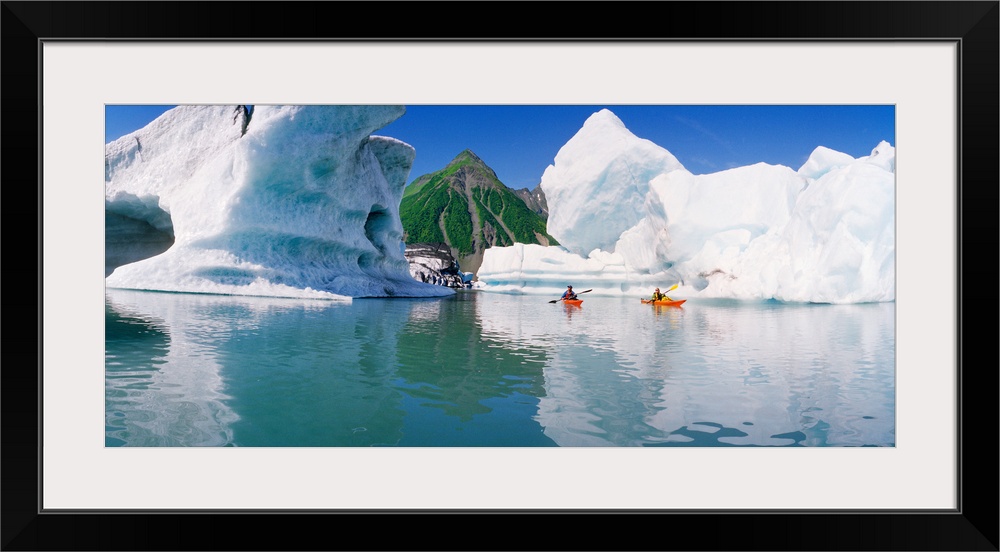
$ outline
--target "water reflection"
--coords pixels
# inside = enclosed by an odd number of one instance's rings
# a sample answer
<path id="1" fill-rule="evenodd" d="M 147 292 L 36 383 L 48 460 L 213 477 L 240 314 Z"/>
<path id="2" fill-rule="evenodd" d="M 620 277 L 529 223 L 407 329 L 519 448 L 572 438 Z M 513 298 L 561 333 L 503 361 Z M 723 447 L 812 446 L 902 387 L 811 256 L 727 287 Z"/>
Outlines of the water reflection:
<path id="1" fill-rule="evenodd" d="M 210 446 L 226 446 L 232 443 L 231 423 L 239 417 L 224 403 L 228 396 L 222 392 L 223 386 L 211 346 L 198 339 L 188 339 L 192 335 L 202 335 L 218 327 L 212 316 L 205 317 L 204 309 L 188 309 L 184 319 L 199 329 L 192 333 L 175 323 L 174 299 L 166 294 L 140 294 L 136 292 L 108 293 L 106 300 L 106 446 L 165 446 L 205 445 Z"/>
<path id="2" fill-rule="evenodd" d="M 410 385 L 409 394 L 426 405 L 438 409 L 463 421 L 471 420 L 474 416 L 491 412 L 486 399 L 517 393 L 534 397 L 541 393 L 541 371 L 547 357 L 546 350 L 540 346 L 506 341 L 483 335 L 478 323 L 471 323 L 467 306 L 453 301 L 435 301 L 424 309 L 414 309 L 409 322 L 403 327 L 400 339 L 403 344 L 397 352 L 398 374 Z M 435 311 L 432 317 L 426 316 L 431 308 Z"/>
<path id="3" fill-rule="evenodd" d="M 717 301 L 656 310 L 618 298 L 593 297 L 567 319 L 536 308 L 527 317 L 506 306 L 504 300 L 483 298 L 479 309 L 485 335 L 498 335 L 511 342 L 525 342 L 547 347 L 551 354 L 545 369 L 545 393 L 539 404 L 538 420 L 548 436 L 561 446 L 634 446 L 664 444 L 700 446 L 752 445 L 757 446 L 893 446 L 895 441 L 894 332 L 893 303 L 865 305 L 791 305 Z"/>
<path id="4" fill-rule="evenodd" d="M 546 350 L 481 338 L 468 296 L 454 300 L 429 299 L 357 300 L 349 304 L 320 301 L 107 290 L 108 328 L 106 351 L 108 446 L 553 446 L 534 422 Z M 144 332 L 163 336 L 154 344 L 129 334 L 117 339 L 125 311 L 134 320 L 157 320 L 157 325 L 143 324 Z M 147 386 L 143 393 L 128 388 L 120 377 L 125 365 L 131 374 L 156 366 L 158 384 Z M 127 349 L 138 351 L 134 358 L 125 359 Z"/>
<path id="5" fill-rule="evenodd" d="M 472 292 L 436 299 L 364 299 L 351 303 L 108 290 L 106 348 L 107 445 L 112 446 L 767 446 L 894 446 L 894 305 L 808 305 L 750 304 L 719 301 L 664 308 L 640 304 L 638 300 L 588 295 L 582 306 L 549 303 L 547 298 Z"/>

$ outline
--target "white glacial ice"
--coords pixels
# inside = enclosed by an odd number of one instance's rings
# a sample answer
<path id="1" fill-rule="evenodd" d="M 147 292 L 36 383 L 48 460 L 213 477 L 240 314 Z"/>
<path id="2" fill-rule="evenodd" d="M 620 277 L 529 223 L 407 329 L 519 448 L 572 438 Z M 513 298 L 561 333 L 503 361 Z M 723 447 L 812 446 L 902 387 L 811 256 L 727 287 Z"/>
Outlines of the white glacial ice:
<path id="1" fill-rule="evenodd" d="M 106 287 L 165 291 L 350 300 L 354 297 L 441 296 L 454 294 L 452 289 L 414 281 L 403 253 L 403 233 L 398 211 L 401 197 L 415 154 L 413 147 L 398 140 L 371 134 L 405 114 L 404 106 L 178 106 L 143 128 L 106 145 Z"/>
<path id="2" fill-rule="evenodd" d="M 540 180 L 549 208 L 548 230 L 562 246 L 523 245 L 488 249 L 477 276 L 477 288 L 489 291 L 553 294 L 572 284 L 576 290 L 591 288 L 594 293 L 648 295 L 653 288 L 681 284 L 670 296 L 680 298 L 725 298 L 827 303 L 887 302 L 895 299 L 894 148 L 883 140 L 866 156 L 857 158 L 819 146 L 798 171 L 784 166 L 760 163 L 705 175 L 690 174 L 666 149 L 634 136 L 610 110 L 595 112 L 572 139 L 563 146 Z"/>

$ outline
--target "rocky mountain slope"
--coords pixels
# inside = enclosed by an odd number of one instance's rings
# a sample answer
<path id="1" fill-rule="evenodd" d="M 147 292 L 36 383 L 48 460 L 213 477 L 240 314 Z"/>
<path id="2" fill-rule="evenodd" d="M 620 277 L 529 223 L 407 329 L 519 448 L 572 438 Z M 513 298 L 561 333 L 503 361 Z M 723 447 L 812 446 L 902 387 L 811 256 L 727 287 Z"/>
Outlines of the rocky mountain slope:
<path id="1" fill-rule="evenodd" d="M 513 190 L 516 195 L 523 200 L 528 208 L 540 215 L 543 219 L 547 219 L 548 215 L 548 208 L 545 196 L 542 189 L 539 184 L 532 191 L 525 188 Z"/>
<path id="2" fill-rule="evenodd" d="M 481 265 L 484 251 L 491 246 L 508 246 L 516 243 L 554 245 L 558 243 L 546 231 L 545 204 L 539 188 L 534 192 L 521 190 L 531 201 L 531 207 L 514 191 L 504 185 L 491 168 L 470 150 L 464 150 L 440 171 L 419 177 L 406 187 L 400 205 L 400 216 L 404 231 L 404 241 L 408 244 L 447 244 L 462 271 L 475 273 Z"/>

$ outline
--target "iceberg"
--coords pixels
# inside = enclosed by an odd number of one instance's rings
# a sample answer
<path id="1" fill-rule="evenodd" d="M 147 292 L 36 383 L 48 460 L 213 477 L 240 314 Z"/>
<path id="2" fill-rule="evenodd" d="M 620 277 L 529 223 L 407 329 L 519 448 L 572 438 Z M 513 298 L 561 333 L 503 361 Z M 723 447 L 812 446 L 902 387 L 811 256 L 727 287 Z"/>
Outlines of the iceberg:
<path id="1" fill-rule="evenodd" d="M 410 275 L 399 214 L 400 200 L 416 151 L 400 140 L 371 134 L 403 115 L 406 107 L 386 105 L 248 106 L 190 106 L 174 107 L 142 129 L 105 145 L 106 287 L 113 288 L 255 296 L 311 298 L 348 301 L 357 297 L 434 297 L 454 294 L 450 288 L 419 282 Z"/>
<path id="2" fill-rule="evenodd" d="M 691 174 L 668 150 L 633 135 L 609 109 L 594 113 L 560 150 L 539 184 L 549 204 L 548 230 L 561 246 L 518 245 L 488 249 L 477 275 L 479 290 L 516 293 L 560 293 L 568 285 L 594 289 L 594 293 L 647 295 L 654 288 L 680 283 L 672 298 L 717 298 L 819 303 L 894 302 L 895 296 L 895 149 L 885 141 L 879 142 L 869 155 L 857 159 L 819 145 L 799 169 L 761 163 L 703 175 Z"/>

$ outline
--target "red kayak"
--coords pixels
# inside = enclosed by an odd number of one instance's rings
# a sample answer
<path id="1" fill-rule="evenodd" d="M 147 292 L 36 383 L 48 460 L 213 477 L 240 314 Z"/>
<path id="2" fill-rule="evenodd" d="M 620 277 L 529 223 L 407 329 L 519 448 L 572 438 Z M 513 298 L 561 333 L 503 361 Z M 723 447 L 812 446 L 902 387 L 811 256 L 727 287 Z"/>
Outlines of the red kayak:
<path id="1" fill-rule="evenodd" d="M 581 306 L 583 301 L 582 299 L 568 300 L 569 299 L 565 300 L 562 300 L 563 303 L 570 305 L 577 306 Z"/>
<path id="2" fill-rule="evenodd" d="M 641 299 L 641 302 L 645 304 L 652 304 L 658 306 L 679 306 L 683 304 L 687 299 L 675 300 L 660 300 L 656 301 L 644 299 Z"/>

